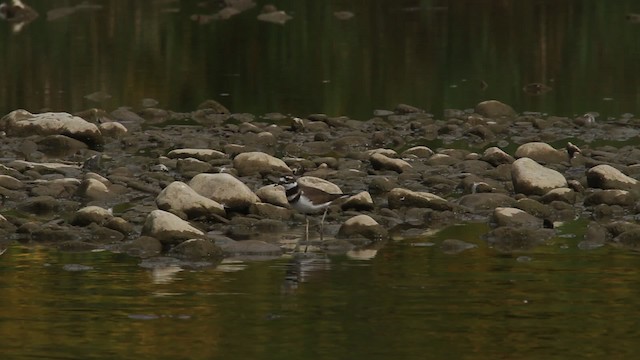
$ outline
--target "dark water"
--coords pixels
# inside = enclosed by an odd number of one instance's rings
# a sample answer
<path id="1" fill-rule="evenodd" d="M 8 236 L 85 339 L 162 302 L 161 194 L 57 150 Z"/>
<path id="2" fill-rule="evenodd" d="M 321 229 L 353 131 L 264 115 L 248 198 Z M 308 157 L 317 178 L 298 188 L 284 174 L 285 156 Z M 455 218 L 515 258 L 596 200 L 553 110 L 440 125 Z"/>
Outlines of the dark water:
<path id="1" fill-rule="evenodd" d="M 593 111 L 613 117 L 636 112 L 639 106 L 640 66 L 640 24 L 626 20 L 627 13 L 640 13 L 640 4 L 634 0 L 570 0 L 500 1 L 496 0 L 314 1 L 285 0 L 272 2 L 294 17 L 283 26 L 256 20 L 264 1 L 259 1 L 257 6 L 228 20 L 200 25 L 190 17 L 195 14 L 212 14 L 221 7 L 214 1 L 91 1 L 102 9 L 87 9 L 47 22 L 47 11 L 80 3 L 60 0 L 30 0 L 41 16 L 15 34 L 6 26 L 0 27 L 0 67 L 5 69 L 0 84 L 0 112 L 5 113 L 17 108 L 77 111 L 95 106 L 110 110 L 123 104 L 139 108 L 143 98 L 157 99 L 160 107 L 189 112 L 205 99 L 217 99 L 233 111 L 260 114 L 276 112 L 298 116 L 321 112 L 336 116 L 344 115 L 367 120 L 375 109 L 393 108 L 399 103 L 412 104 L 440 116 L 445 108 L 466 109 L 485 99 L 498 99 L 514 106 L 517 111 L 540 111 L 558 115 L 570 115 Z M 549 85 L 554 90 L 539 96 L 526 94 L 522 88 L 531 82 Z M 112 97 L 96 103 L 84 96 L 102 91 Z M 350 20 L 339 20 L 332 14 L 343 9 L 356 14 Z"/>
<path id="2" fill-rule="evenodd" d="M 129 359 L 460 359 L 637 358 L 640 321 L 636 315 L 640 293 L 637 254 L 607 247 L 589 251 L 579 250 L 580 224 L 548 245 L 524 254 L 502 255 L 487 247 L 478 235 L 486 231 L 484 225 L 451 228 L 435 236 L 392 242 L 374 253 L 333 256 L 302 262 L 288 258 L 252 263 L 227 263 L 211 268 L 145 268 L 138 259 L 108 252 L 73 254 L 15 245 L 0 257 L 0 344 L 2 359 Z M 194 13 L 212 13 L 217 7 L 199 8 L 196 1 L 92 1 L 102 9 L 80 11 L 52 22 L 46 20 L 46 10 L 76 4 L 68 1 L 31 1 L 42 16 L 15 34 L 4 22 L 0 28 L 0 113 L 16 109 L 77 111 L 96 106 L 110 110 L 122 105 L 139 107 L 144 98 L 155 98 L 163 108 L 188 112 L 205 99 L 217 99 L 235 112 L 267 113 L 275 111 L 300 116 L 318 112 L 367 119 L 376 110 L 407 102 L 439 115 L 446 108 L 469 108 L 482 100 L 496 98 L 512 105 L 519 111 L 540 111 L 566 116 L 593 110 L 607 116 L 638 112 L 640 75 L 640 26 L 624 19 L 628 12 L 640 12 L 638 1 L 463 1 L 274 1 L 294 18 L 283 26 L 256 21 L 260 5 L 227 21 L 199 25 L 189 18 Z M 457 255 L 443 254 L 439 243 L 449 237 L 476 243 L 479 247 Z M 522 87 L 537 81 L 554 89 L 537 97 L 524 92 Z M 332 15 L 337 10 L 352 10 L 356 17 L 343 22 Z M 85 97 L 98 91 L 111 95 L 98 102 Z M 165 11 L 180 6 L 181 12 Z"/>
<path id="3" fill-rule="evenodd" d="M 0 259 L 0 342 L 4 359 L 134 358 L 173 359 L 462 359 L 635 358 L 639 352 L 640 321 L 635 315 L 640 294 L 637 274 L 638 254 L 606 248 L 590 251 L 577 250 L 577 237 L 558 237 L 549 246 L 521 255 L 499 255 L 472 235 L 483 227 L 449 229 L 435 236 L 388 244 L 368 260 L 339 256 L 300 261 L 285 259 L 247 263 L 232 262 L 205 269 L 172 268 L 152 269 L 139 266 L 140 260 L 108 252 L 75 254 L 52 252 L 39 248 L 11 247 Z M 479 244 L 478 248 L 456 255 L 445 255 L 439 247 L 441 240 L 452 236 Z M 86 271 L 65 270 L 71 264 L 90 266 Z"/>

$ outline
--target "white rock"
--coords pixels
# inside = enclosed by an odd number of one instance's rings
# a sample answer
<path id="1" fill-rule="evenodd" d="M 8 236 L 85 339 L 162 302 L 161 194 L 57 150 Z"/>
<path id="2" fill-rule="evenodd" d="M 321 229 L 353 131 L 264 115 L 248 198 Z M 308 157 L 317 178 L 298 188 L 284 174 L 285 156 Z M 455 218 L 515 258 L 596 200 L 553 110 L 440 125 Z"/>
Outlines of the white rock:
<path id="1" fill-rule="evenodd" d="M 511 172 L 513 185 L 516 192 L 528 195 L 543 195 L 553 189 L 557 188 L 568 187 L 567 182 L 563 175 L 556 171 L 545 167 L 539 164 L 535 161 L 529 158 L 520 158 L 512 164 Z"/>
<path id="2" fill-rule="evenodd" d="M 549 163 L 560 163 L 564 161 L 568 161 L 568 153 L 564 150 L 557 150 L 548 144 L 543 142 L 531 142 L 519 146 L 515 153 L 515 158 L 529 158 L 537 162 Z"/>
<path id="3" fill-rule="evenodd" d="M 175 181 L 164 188 L 156 198 L 156 203 L 159 209 L 171 212 L 183 218 L 189 218 L 212 215 L 226 216 L 226 212 L 223 206 L 217 202 L 198 193 L 183 182 Z"/>
<path id="4" fill-rule="evenodd" d="M 604 164 L 602 165 L 594 166 L 587 171 L 587 180 L 589 187 L 604 189 L 613 189 L 637 191 L 640 187 L 639 182 L 636 180 L 624 174 L 619 170 L 609 165 Z"/>
<path id="5" fill-rule="evenodd" d="M 200 149 L 187 148 L 183 149 L 175 149 L 171 151 L 166 156 L 173 159 L 180 158 L 195 158 L 202 161 L 208 161 L 218 159 L 223 159 L 228 157 L 225 153 L 216 150 L 210 149 Z"/>
<path id="6" fill-rule="evenodd" d="M 292 170 L 282 160 L 262 152 L 247 152 L 237 155 L 233 160 L 234 167 L 238 172 L 238 176 L 246 176 L 258 174 L 285 174 L 292 173 Z"/>
<path id="7" fill-rule="evenodd" d="M 257 190 L 256 194 L 262 202 L 267 203 L 278 206 L 285 207 L 289 207 L 284 187 L 280 185 L 266 185 Z"/>
<path id="8" fill-rule="evenodd" d="M 161 210 L 153 210 L 147 217 L 142 229 L 142 235 L 150 236 L 159 240 L 164 244 L 178 244 L 189 239 L 196 238 L 200 238 L 204 237 L 204 233 L 198 229 L 190 225 L 188 222 L 181 219 L 177 216 L 168 212 Z"/>
<path id="9" fill-rule="evenodd" d="M 259 198 L 242 182 L 230 174 L 222 173 L 213 174 L 203 173 L 195 176 L 191 179 L 188 185 L 199 194 L 203 196 L 216 201 L 227 208 L 235 210 L 244 211 L 248 209 L 252 204 L 258 202 Z"/>
<path id="10" fill-rule="evenodd" d="M 6 131 L 7 135 L 11 136 L 52 135 L 65 135 L 82 141 L 91 146 L 94 146 L 103 143 L 102 135 L 97 126 L 81 118 L 68 113 L 58 112 L 50 112 L 38 114 L 33 114 L 25 110 L 20 109 L 12 112 L 0 119 L 0 129 Z"/>

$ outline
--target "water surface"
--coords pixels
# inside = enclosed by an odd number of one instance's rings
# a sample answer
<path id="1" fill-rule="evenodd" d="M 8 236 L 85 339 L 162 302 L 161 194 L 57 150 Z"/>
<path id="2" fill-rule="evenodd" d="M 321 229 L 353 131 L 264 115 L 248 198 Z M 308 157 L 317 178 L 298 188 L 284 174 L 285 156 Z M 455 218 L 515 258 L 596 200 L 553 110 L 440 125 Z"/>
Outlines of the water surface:
<path id="1" fill-rule="evenodd" d="M 196 14 L 210 15 L 221 8 L 217 1 L 159 1 L 129 2 L 110 0 L 91 1 L 103 8 L 81 11 L 48 22 L 47 11 L 72 4 L 65 0 L 29 0 L 42 16 L 14 34 L 8 26 L 0 25 L 0 66 L 6 70 L 0 85 L 0 112 L 6 113 L 14 109 L 76 111 L 96 106 L 110 110 L 123 105 L 139 108 L 145 98 L 157 99 L 161 108 L 189 112 L 205 99 L 217 99 L 235 112 L 247 112 L 260 115 L 275 111 L 302 117 L 315 112 L 368 120 L 375 109 L 390 109 L 401 103 L 412 104 L 440 116 L 445 108 L 466 109 L 485 99 L 497 99 L 512 105 L 518 112 L 537 111 L 566 116 L 594 111 L 605 117 L 638 112 L 640 75 L 640 24 L 626 20 L 627 13 L 640 13 L 637 1 L 556 0 L 524 1 L 472 0 L 372 1 L 310 1 L 284 0 L 272 2 L 294 18 L 282 26 L 256 20 L 264 1 L 257 1 L 257 6 L 225 21 L 214 21 L 202 25 L 190 18 Z M 523 92 L 524 85 L 541 82 L 553 90 L 538 96 Z M 341 21 L 333 15 L 334 11 L 352 11 L 355 17 Z M 100 92 L 92 101 L 84 96 Z"/>

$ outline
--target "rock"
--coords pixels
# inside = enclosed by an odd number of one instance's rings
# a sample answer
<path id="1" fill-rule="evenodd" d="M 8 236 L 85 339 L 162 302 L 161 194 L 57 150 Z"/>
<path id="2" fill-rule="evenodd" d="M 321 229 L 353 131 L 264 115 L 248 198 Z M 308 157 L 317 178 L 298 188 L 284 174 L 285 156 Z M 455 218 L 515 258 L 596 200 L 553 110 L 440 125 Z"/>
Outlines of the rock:
<path id="1" fill-rule="evenodd" d="M 170 255 L 183 259 L 190 260 L 196 260 L 206 258 L 211 258 L 222 259 L 223 253 L 222 249 L 214 244 L 214 242 L 208 239 L 197 238 L 199 239 L 190 239 L 183 242 L 172 248 L 169 252 Z"/>
<path id="2" fill-rule="evenodd" d="M 470 249 L 477 248 L 477 245 L 473 244 L 463 241 L 455 239 L 444 239 L 440 246 L 442 250 L 445 254 L 457 254 Z"/>
<path id="3" fill-rule="evenodd" d="M 525 157 L 517 160 L 512 164 L 511 173 L 513 185 L 516 192 L 528 195 L 543 195 L 549 191 L 556 188 L 562 188 L 567 187 L 567 182 L 563 175 L 556 171 L 545 167 L 539 164 L 533 160 Z"/>
<path id="4" fill-rule="evenodd" d="M 50 135 L 36 141 L 38 145 L 38 149 L 48 154 L 63 155 L 66 153 L 70 153 L 88 148 L 87 144 L 83 142 L 64 135 Z"/>
<path id="5" fill-rule="evenodd" d="M 494 100 L 488 100 L 477 104 L 474 111 L 478 114 L 488 118 L 494 118 L 507 117 L 511 118 L 516 116 L 516 113 L 512 107 L 501 102 Z"/>
<path id="6" fill-rule="evenodd" d="M 543 220 L 536 217 L 516 208 L 508 207 L 498 207 L 494 209 L 493 220 L 498 227 L 503 226 L 514 227 L 541 228 L 543 224 Z"/>
<path id="7" fill-rule="evenodd" d="M 337 237 L 345 238 L 354 237 L 363 237 L 372 240 L 379 240 L 387 236 L 387 231 L 371 217 L 367 215 L 358 215 L 349 219 L 342 224 L 338 232 Z"/>
<path id="8" fill-rule="evenodd" d="M 512 227 L 498 227 L 485 236 L 489 245 L 496 249 L 498 251 L 508 253 L 526 251 L 543 244 L 549 239 L 553 237 L 556 233 L 551 229 L 534 229 L 523 227 L 514 228 Z"/>
<path id="9" fill-rule="evenodd" d="M 288 208 L 289 206 L 286 196 L 285 190 L 282 185 L 266 185 L 257 190 L 255 193 L 258 196 L 262 202 L 267 203 L 278 206 Z"/>
<path id="10" fill-rule="evenodd" d="M 403 160 L 399 159 L 390 158 L 380 153 L 375 153 L 369 157 L 371 163 L 373 168 L 377 170 L 391 170 L 400 173 L 405 171 L 413 167 L 409 163 Z"/>
<path id="11" fill-rule="evenodd" d="M 550 203 L 554 201 L 560 201 L 565 202 L 569 204 L 574 204 L 576 201 L 576 192 L 569 188 L 557 188 L 551 190 L 545 194 L 542 198 L 542 202 L 546 203 Z"/>
<path id="12" fill-rule="evenodd" d="M 459 205 L 467 208 L 474 212 L 490 210 L 500 206 L 509 207 L 515 206 L 516 200 L 506 194 L 494 193 L 476 193 L 462 196 L 458 201 Z"/>
<path id="13" fill-rule="evenodd" d="M 229 256 L 236 257 L 244 257 L 242 258 L 251 257 L 263 258 L 276 257 L 281 257 L 282 251 L 279 246 L 262 241 L 256 240 L 244 240 L 242 241 L 235 241 L 221 246 L 224 253 Z"/>
<path id="14" fill-rule="evenodd" d="M 608 189 L 616 189 L 637 192 L 640 190 L 640 186 L 638 181 L 622 173 L 622 172 L 611 166 L 606 164 L 603 164 L 592 167 L 586 173 L 588 186 L 593 188 Z"/>
<path id="15" fill-rule="evenodd" d="M 636 229 L 637 230 L 632 230 L 626 231 L 620 234 L 613 239 L 613 244 L 618 246 L 624 248 L 635 251 L 640 251 L 640 230 Z"/>
<path id="16" fill-rule="evenodd" d="M 20 109 L 12 112 L 0 119 L 0 130 L 4 130 L 8 136 L 24 137 L 34 135 L 48 136 L 49 135 L 65 135 L 83 142 L 92 148 L 96 148 L 103 144 L 103 138 L 97 126 L 79 117 L 66 113 L 56 113 L 52 112 L 37 114 L 33 114 L 25 110 Z"/>
<path id="17" fill-rule="evenodd" d="M 425 146 L 416 146 L 406 150 L 402 153 L 402 157 L 410 156 L 414 156 L 418 158 L 422 158 L 427 159 L 431 157 L 435 153 L 431 149 Z"/>
<path id="18" fill-rule="evenodd" d="M 373 200 L 371 196 L 368 192 L 364 191 L 350 197 L 345 201 L 341 205 L 342 210 L 347 210 L 352 209 L 357 211 L 374 210 L 374 204 Z"/>
<path id="19" fill-rule="evenodd" d="M 118 139 L 123 137 L 128 134 L 128 129 L 120 123 L 115 121 L 109 121 L 107 122 L 99 123 L 98 127 L 103 136 Z"/>
<path id="20" fill-rule="evenodd" d="M 584 201 L 584 206 L 590 206 L 602 204 L 611 205 L 627 206 L 631 206 L 635 204 L 638 198 L 628 191 L 615 189 L 608 189 L 606 190 L 600 190 L 594 191 L 585 196 Z"/>
<path id="21" fill-rule="evenodd" d="M 578 248 L 582 250 L 589 250 L 598 248 L 603 246 L 607 243 L 608 236 L 606 228 L 594 221 L 591 221 L 587 227 L 587 230 L 584 237 L 584 240 L 578 243 Z"/>
<path id="22" fill-rule="evenodd" d="M 518 147 L 515 153 L 515 158 L 529 158 L 540 163 L 552 164 L 565 162 L 569 160 L 567 153 L 563 150 L 557 150 L 546 143 L 540 142 L 529 142 Z"/>
<path id="23" fill-rule="evenodd" d="M 318 177 L 310 176 L 303 176 L 297 179 L 298 184 L 306 186 L 314 187 L 329 193 L 338 194 L 343 194 L 342 190 L 335 184 L 331 182 Z"/>
<path id="24" fill-rule="evenodd" d="M 293 214 L 292 210 L 288 208 L 282 207 L 268 203 L 261 203 L 259 202 L 252 205 L 250 209 L 250 213 L 258 216 L 262 218 L 270 219 L 283 220 L 287 220 L 291 218 Z"/>
<path id="25" fill-rule="evenodd" d="M 226 212 L 223 206 L 217 202 L 198 193 L 183 182 L 175 181 L 170 184 L 162 190 L 155 200 L 156 204 L 159 209 L 173 213 L 184 219 L 189 219 L 203 216 L 210 217 L 213 215 L 222 217 L 226 217 Z"/>
<path id="26" fill-rule="evenodd" d="M 428 208 L 436 210 L 450 210 L 454 208 L 448 201 L 434 194 L 426 192 L 416 192 L 401 188 L 395 188 L 388 193 L 388 198 L 389 208 L 394 209 L 403 207 L 407 207 L 411 208 L 415 207 L 420 208 Z"/>
<path id="27" fill-rule="evenodd" d="M 92 223 L 95 223 L 99 225 L 102 225 L 108 222 L 113 216 L 111 209 L 105 209 L 98 206 L 87 206 L 80 209 L 76 212 L 71 224 L 79 226 L 86 226 Z"/>
<path id="28" fill-rule="evenodd" d="M 194 158 L 205 162 L 213 160 L 222 159 L 226 159 L 228 156 L 224 153 L 216 150 L 208 149 L 198 149 L 185 148 L 181 149 L 175 149 L 171 151 L 167 154 L 168 158 L 175 159 Z"/>
<path id="29" fill-rule="evenodd" d="M 153 210 L 147 217 L 142 229 L 142 235 L 150 236 L 158 239 L 163 245 L 175 245 L 192 238 L 200 238 L 204 237 L 204 233 L 192 226 L 187 222 L 181 219 L 177 216 L 171 213 L 161 210 Z"/>
<path id="30" fill-rule="evenodd" d="M 91 200 L 100 200 L 108 198 L 111 195 L 108 187 L 103 183 L 95 179 L 90 178 L 84 180 L 81 185 L 78 189 L 78 195 L 85 197 Z"/>
<path id="31" fill-rule="evenodd" d="M 19 204 L 18 208 L 19 210 L 38 215 L 43 215 L 50 214 L 59 210 L 59 205 L 58 201 L 54 198 L 50 196 L 38 196 L 29 198 Z"/>
<path id="32" fill-rule="evenodd" d="M 214 200 L 221 204 L 226 208 L 236 211 L 247 211 L 251 205 L 259 201 L 259 199 L 246 185 L 236 178 L 229 174 L 224 173 L 210 174 L 207 173 L 195 175 L 187 185 L 201 195 Z"/>
<path id="33" fill-rule="evenodd" d="M 491 147 L 486 149 L 481 158 L 481 160 L 485 161 L 494 166 L 494 167 L 503 164 L 512 164 L 515 160 L 513 157 L 497 147 Z"/>
<path id="34" fill-rule="evenodd" d="M 62 179 L 56 179 L 49 181 L 45 181 L 39 180 L 34 183 L 34 186 L 31 190 L 31 194 L 37 196 L 51 196 L 57 198 L 70 198 L 78 193 L 81 183 L 77 179 L 67 178 Z"/>
<path id="35" fill-rule="evenodd" d="M 291 174 L 292 170 L 281 160 L 265 153 L 259 152 L 248 152 L 237 155 L 233 160 L 234 167 L 238 172 L 238 176 L 247 176 L 259 174 L 263 175 L 268 174 L 282 175 L 283 174 Z"/>
<path id="36" fill-rule="evenodd" d="M 209 163 L 193 158 L 184 158 L 182 159 L 178 159 L 176 163 L 176 170 L 182 174 L 188 174 L 192 175 L 207 172 L 213 171 L 213 166 Z"/>
<path id="37" fill-rule="evenodd" d="M 0 175 L 0 187 L 2 187 L 6 189 L 14 190 L 18 190 L 24 188 L 24 184 L 19 180 L 12 176 L 6 175 Z"/>
<path id="38" fill-rule="evenodd" d="M 162 250 L 162 246 L 161 242 L 157 239 L 153 237 L 145 236 L 140 236 L 132 241 L 121 246 L 120 250 L 132 256 L 142 257 L 143 258 L 156 256 L 160 254 Z"/>

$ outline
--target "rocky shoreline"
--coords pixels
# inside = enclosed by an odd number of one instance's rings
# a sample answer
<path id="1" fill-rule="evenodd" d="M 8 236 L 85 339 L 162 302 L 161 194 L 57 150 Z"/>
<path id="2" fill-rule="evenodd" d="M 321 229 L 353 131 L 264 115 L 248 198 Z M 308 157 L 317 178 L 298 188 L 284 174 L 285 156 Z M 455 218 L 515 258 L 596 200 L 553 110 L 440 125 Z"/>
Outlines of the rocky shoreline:
<path id="1" fill-rule="evenodd" d="M 446 110 L 442 120 L 410 105 L 399 105 L 393 110 L 374 110 L 374 117 L 365 121 L 315 114 L 303 119 L 270 113 L 260 118 L 250 114 L 232 113 L 215 101 L 208 101 L 190 113 L 178 113 L 152 107 L 120 108 L 110 113 L 94 108 L 78 114 L 56 113 L 33 114 L 18 109 L 0 119 L 2 146 L 0 185 L 2 204 L 0 227 L 3 248 L 15 242 L 49 246 L 68 251 L 110 250 L 147 258 L 165 256 L 191 261 L 217 261 L 225 256 L 276 257 L 292 252 L 303 239 L 304 216 L 289 208 L 283 188 L 273 184 L 280 175 L 295 173 L 307 185 L 354 195 L 330 207 L 324 241 L 320 244 L 316 225 L 310 240 L 312 252 L 344 252 L 382 246 L 386 240 L 415 237 L 427 231 L 468 222 L 488 222 L 492 229 L 482 236 L 484 244 L 501 252 L 522 252 L 544 244 L 555 236 L 557 224 L 584 218 L 589 226 L 578 246 L 586 250 L 608 245 L 636 250 L 640 236 L 638 197 L 640 193 L 640 151 L 633 145 L 638 137 L 640 120 L 630 115 L 598 122 L 592 114 L 571 118 L 531 113 L 517 114 L 510 106 L 494 100 L 478 103 L 473 110 Z M 477 245 L 449 238 L 441 246 L 452 254 Z"/>

